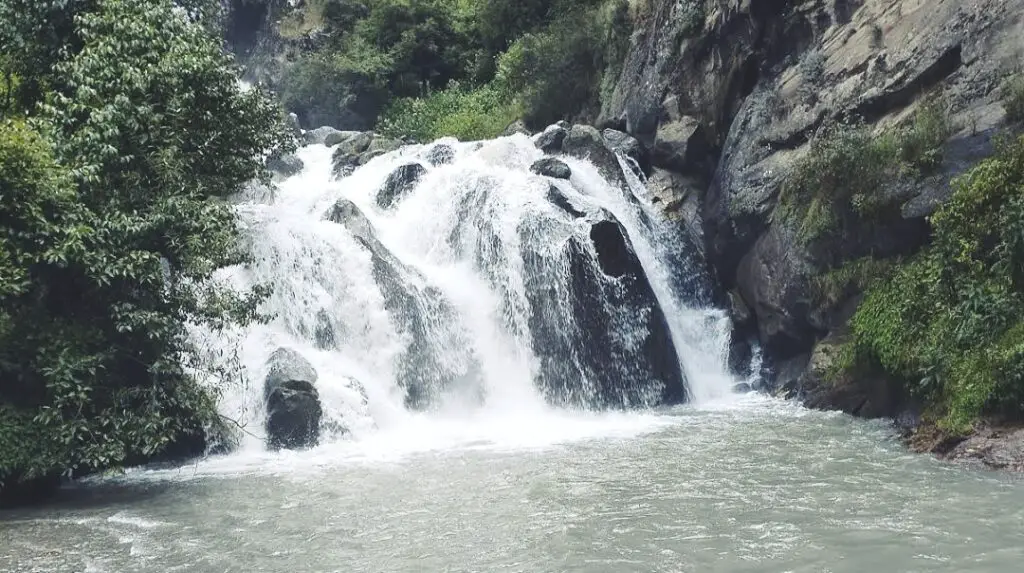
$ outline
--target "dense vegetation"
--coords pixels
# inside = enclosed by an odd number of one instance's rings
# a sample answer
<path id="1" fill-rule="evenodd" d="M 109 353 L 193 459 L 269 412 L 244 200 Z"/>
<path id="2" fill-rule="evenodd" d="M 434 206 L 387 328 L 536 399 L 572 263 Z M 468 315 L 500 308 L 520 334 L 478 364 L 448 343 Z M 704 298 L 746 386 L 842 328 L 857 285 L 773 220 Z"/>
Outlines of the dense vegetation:
<path id="1" fill-rule="evenodd" d="M 302 46 L 283 67 L 278 88 L 286 106 L 297 113 L 307 128 L 329 123 L 341 128 L 369 128 L 380 118 L 379 131 L 424 140 L 451 134 L 463 138 L 492 137 L 518 117 L 537 128 L 562 118 L 580 116 L 591 117 L 597 114 L 602 90 L 608 92 L 624 57 L 631 28 L 628 0 L 308 0 L 294 6 L 282 6 L 278 33 Z"/>
<path id="2" fill-rule="evenodd" d="M 261 173 L 265 155 L 290 146 L 279 107 L 259 90 L 241 91 L 232 59 L 225 53 L 209 19 L 219 3 L 115 0 L 1 0 L 0 5 L 0 323 L 0 489 L 26 479 L 75 474 L 202 448 L 204 429 L 217 422 L 213 406 L 216 396 L 188 370 L 193 353 L 186 333 L 187 323 L 223 324 L 254 319 L 259 292 L 240 295 L 207 282 L 214 269 L 242 261 L 238 227 L 225 199 Z"/>
<path id="3" fill-rule="evenodd" d="M 912 256 L 878 259 L 869 255 L 845 261 L 843 243 L 873 230 L 875 224 L 892 225 L 905 198 L 899 194 L 899 180 L 930 174 L 941 161 L 941 146 L 952 131 L 941 109 L 933 103 L 922 107 L 908 126 L 877 135 L 859 127 L 841 126 L 825 131 L 796 169 L 781 199 L 781 212 L 805 243 L 827 254 L 814 281 L 819 304 L 836 303 L 858 292 L 865 295 L 850 323 L 850 338 L 828 375 L 832 378 L 883 376 L 906 389 L 926 406 L 928 418 L 950 433 L 966 433 L 982 418 L 1020 419 L 1024 412 L 1024 263 L 1024 138 L 1007 138 L 999 144 L 997 153 L 952 182 L 954 196 L 930 217 L 931 234 L 929 244 Z M 1020 98 L 1010 82 L 1005 103 L 1009 120 L 1016 121 Z"/>
<path id="4" fill-rule="evenodd" d="M 1007 416 L 1018 419 L 1024 412 L 1024 209 L 1024 137 L 1004 143 L 996 156 L 985 161 L 955 181 L 954 197 L 932 217 L 934 238 L 932 244 L 870 289 L 852 321 L 853 343 L 847 357 L 850 367 L 880 367 L 931 406 L 930 414 L 948 431 L 965 432 L 981 416 Z"/>

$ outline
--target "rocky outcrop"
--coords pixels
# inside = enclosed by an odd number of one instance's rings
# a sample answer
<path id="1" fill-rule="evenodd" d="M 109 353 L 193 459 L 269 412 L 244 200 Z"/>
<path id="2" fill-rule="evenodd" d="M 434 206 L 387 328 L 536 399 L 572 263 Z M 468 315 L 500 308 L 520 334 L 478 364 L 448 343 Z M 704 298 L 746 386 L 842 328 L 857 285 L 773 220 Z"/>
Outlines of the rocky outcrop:
<path id="1" fill-rule="evenodd" d="M 415 186 L 426 172 L 426 168 L 418 163 L 410 163 L 398 167 L 390 174 L 376 194 L 376 203 L 382 208 L 391 208 L 413 190 Z"/>
<path id="2" fill-rule="evenodd" d="M 572 174 L 571 169 L 563 162 L 557 159 L 550 157 L 545 157 L 533 163 L 530 168 L 530 171 L 536 174 L 557 179 L 570 179 Z"/>
<path id="3" fill-rule="evenodd" d="M 573 234 L 556 253 L 525 251 L 523 257 L 533 284 L 528 285 L 527 294 L 531 307 L 530 329 L 534 348 L 540 362 L 540 385 L 550 403 L 580 407 L 641 407 L 686 400 L 685 380 L 666 319 L 625 230 L 612 214 L 602 210 L 585 214 L 553 187 L 554 202 L 578 220 L 585 217 L 589 226 L 586 234 Z M 566 292 L 556 292 L 562 282 L 554 277 L 567 270 L 569 279 Z M 560 306 L 560 300 L 572 300 L 571 310 Z M 631 332 L 629 337 L 619 336 L 623 332 Z"/>
<path id="4" fill-rule="evenodd" d="M 264 387 L 267 412 L 265 427 L 267 434 L 267 446 L 276 449 L 301 449 L 315 446 L 319 443 L 322 409 L 316 387 L 317 374 L 314 368 L 296 351 L 286 348 L 279 348 L 269 357 Z"/>
<path id="5" fill-rule="evenodd" d="M 822 384 L 821 368 L 834 341 L 840 339 L 849 313 L 835 310 L 849 305 L 860 294 L 852 290 L 830 308 L 821 308 L 811 284 L 818 274 L 843 262 L 868 255 L 883 258 L 915 252 L 928 238 L 927 216 L 951 195 L 948 180 L 991 152 L 991 137 L 1004 121 L 997 90 L 1011 63 L 1024 57 L 1024 20 L 1019 19 L 1024 0 L 935 1 L 883 0 L 805 2 L 794 0 L 677 2 L 673 0 L 653 0 L 639 22 L 612 96 L 604 99 L 599 124 L 620 127 L 649 149 L 653 170 L 647 185 L 652 199 L 670 218 L 681 220 L 704 245 L 705 255 L 723 292 L 732 292 L 750 312 L 734 335 L 735 354 L 744 355 L 742 340 L 753 333 L 764 348 L 773 378 L 769 388 L 805 397 L 808 404 L 870 416 L 896 416 L 904 405 L 894 382 L 865 377 Z M 882 193 L 899 206 L 894 215 L 849 229 L 840 241 L 803 240 L 776 209 L 782 185 L 822 125 L 858 119 L 879 132 L 908 119 L 926 96 L 941 101 L 954 129 L 936 173 L 923 179 L 895 179 Z"/>

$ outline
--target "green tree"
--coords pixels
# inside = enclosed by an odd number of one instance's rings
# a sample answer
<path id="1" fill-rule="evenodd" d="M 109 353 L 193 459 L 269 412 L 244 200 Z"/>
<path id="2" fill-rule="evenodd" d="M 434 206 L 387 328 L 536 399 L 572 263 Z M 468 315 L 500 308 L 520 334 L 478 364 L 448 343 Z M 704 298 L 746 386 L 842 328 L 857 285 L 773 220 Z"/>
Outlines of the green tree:
<path id="1" fill-rule="evenodd" d="M 244 261 L 236 221 L 225 199 L 262 172 L 263 157 L 291 146 L 279 108 L 261 90 L 240 90 L 237 69 L 205 25 L 170 1 L 95 0 L 74 16 L 55 64 L 45 70 L 47 91 L 28 104 L 29 120 L 4 122 L 0 146 L 1 245 L 0 283 L 0 481 L 90 471 L 201 447 L 204 429 L 216 423 L 214 394 L 186 368 L 194 353 L 185 331 L 189 322 L 217 325 L 254 320 L 261 291 L 238 294 L 208 281 L 215 269 Z"/>

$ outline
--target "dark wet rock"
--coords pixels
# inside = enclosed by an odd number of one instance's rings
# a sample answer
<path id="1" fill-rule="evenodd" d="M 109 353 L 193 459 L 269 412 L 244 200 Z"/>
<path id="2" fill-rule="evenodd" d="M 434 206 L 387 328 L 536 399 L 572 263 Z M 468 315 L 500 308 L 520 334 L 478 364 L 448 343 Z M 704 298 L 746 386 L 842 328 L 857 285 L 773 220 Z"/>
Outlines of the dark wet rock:
<path id="1" fill-rule="evenodd" d="M 624 228 L 609 212 L 602 211 L 595 216 L 586 235 L 573 234 L 557 253 L 523 252 L 530 278 L 527 291 L 531 306 L 530 326 L 534 349 L 540 361 L 540 386 L 549 402 L 580 407 L 642 407 L 665 403 L 678 403 L 686 400 L 685 382 L 666 319 Z M 560 278 L 568 266 L 569 283 L 562 288 Z M 628 341 L 620 335 L 623 331 L 633 333 Z M 571 306 L 565 307 L 563 300 L 571 300 Z"/>
<path id="2" fill-rule="evenodd" d="M 867 372 L 860 372 L 855 375 L 833 371 L 835 363 L 844 345 L 849 342 L 849 334 L 844 330 L 838 330 L 816 344 L 811 354 L 806 370 L 801 376 L 799 382 L 800 393 L 806 406 L 824 410 L 837 410 L 865 418 L 892 418 L 901 412 L 907 403 L 907 397 L 901 386 L 884 377 Z"/>
<path id="3" fill-rule="evenodd" d="M 568 155 L 581 159 L 587 160 L 594 164 L 605 179 L 621 188 L 628 188 L 618 160 L 615 154 L 606 144 L 602 136 L 594 127 L 582 125 L 574 125 L 565 138 L 562 144 L 562 151 Z"/>
<path id="4" fill-rule="evenodd" d="M 571 169 L 563 162 L 552 157 L 545 157 L 531 164 L 530 171 L 536 174 L 557 179 L 570 179 L 572 174 Z"/>
<path id="5" fill-rule="evenodd" d="M 376 202 L 382 208 L 390 208 L 400 201 L 415 188 L 421 177 L 426 173 L 426 169 L 419 163 L 409 163 L 396 168 L 388 177 L 377 193 Z"/>
<path id="6" fill-rule="evenodd" d="M 740 383 L 732 386 L 732 393 L 739 393 L 744 394 L 753 392 L 753 389 L 749 383 Z"/>
<path id="7" fill-rule="evenodd" d="M 450 164 L 454 161 L 455 155 L 455 151 L 450 145 L 444 144 L 435 144 L 426 154 L 425 159 L 433 166 L 437 166 Z"/>
<path id="8" fill-rule="evenodd" d="M 520 134 L 528 136 L 532 135 L 532 133 L 526 126 L 522 120 L 516 120 L 506 127 L 501 134 L 501 136 L 510 136 Z"/>
<path id="9" fill-rule="evenodd" d="M 299 173 L 304 168 L 304 164 L 302 160 L 293 154 L 284 154 L 272 157 L 267 160 L 267 168 L 272 171 L 285 177 L 290 177 Z"/>
<path id="10" fill-rule="evenodd" d="M 948 453 L 944 457 L 951 460 L 975 463 L 979 463 L 991 469 L 1024 472 L 1024 428 L 1016 427 L 994 427 L 980 429 L 964 440 L 960 442 Z"/>
<path id="11" fill-rule="evenodd" d="M 585 216 L 585 212 L 575 207 L 564 192 L 554 185 L 550 185 L 546 197 L 550 202 L 567 213 L 573 218 L 580 218 Z"/>
<path id="12" fill-rule="evenodd" d="M 535 142 L 536 147 L 546 153 L 553 154 L 562 150 L 562 145 L 564 140 L 568 134 L 568 128 L 563 126 L 555 125 L 548 128 L 536 137 Z"/>
<path id="13" fill-rule="evenodd" d="M 264 385 L 264 394 L 267 409 L 266 428 L 268 446 L 274 449 L 301 449 L 318 445 L 322 408 L 316 386 L 317 372 L 297 351 L 280 347 L 268 359 L 268 372 Z"/>
<path id="14" fill-rule="evenodd" d="M 811 269 L 794 233 L 782 225 L 773 225 L 769 232 L 760 238 L 739 266 L 737 278 L 739 294 L 756 316 L 760 339 L 766 350 L 778 357 L 786 358 L 799 354 L 810 346 L 816 337 L 809 321 L 812 296 L 810 281 Z"/>
<path id="15" fill-rule="evenodd" d="M 649 173 L 651 167 L 650 158 L 645 147 L 635 138 L 628 134 L 614 129 L 603 129 L 602 134 L 608 145 L 612 150 L 625 156 L 633 160 L 642 173 Z"/>

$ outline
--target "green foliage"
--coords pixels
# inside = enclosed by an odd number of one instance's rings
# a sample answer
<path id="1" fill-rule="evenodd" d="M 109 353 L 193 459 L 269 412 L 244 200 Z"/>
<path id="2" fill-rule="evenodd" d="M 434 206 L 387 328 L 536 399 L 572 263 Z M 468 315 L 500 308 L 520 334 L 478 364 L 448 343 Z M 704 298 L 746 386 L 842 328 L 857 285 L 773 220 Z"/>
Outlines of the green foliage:
<path id="1" fill-rule="evenodd" d="M 284 71 L 283 88 L 280 93 L 282 104 L 297 115 L 304 126 L 337 125 L 355 128 L 368 128 L 380 110 L 381 103 L 387 99 L 386 84 L 391 62 L 387 56 L 354 36 L 347 41 L 347 50 L 340 52 L 321 50 L 304 56 Z"/>
<path id="2" fill-rule="evenodd" d="M 806 242 L 840 240 L 869 220 L 890 215 L 899 202 L 899 198 L 888 192 L 889 185 L 900 177 L 925 175 L 933 171 L 942 163 L 942 146 L 951 131 L 946 113 L 936 103 L 927 103 L 918 109 L 910 125 L 879 135 L 873 134 L 863 126 L 847 124 L 830 125 L 815 137 L 808 152 L 796 166 L 786 182 L 780 201 L 780 215 L 797 226 L 800 237 Z"/>
<path id="3" fill-rule="evenodd" d="M 986 160 L 954 182 L 954 197 L 933 216 L 934 243 L 870 291 L 851 322 L 857 352 L 872 359 L 889 375 L 906 381 L 909 388 L 934 405 L 941 415 L 940 425 L 953 432 L 966 432 L 979 416 L 996 414 L 1020 417 L 1024 412 L 1024 301 L 1024 138 L 1003 145 L 996 157 Z"/>
<path id="4" fill-rule="evenodd" d="M 79 4 L 70 29 L 61 28 L 51 47 L 33 46 L 31 36 L 18 39 L 25 53 L 47 54 L 56 58 L 48 68 L 21 72 L 26 83 L 48 89 L 31 101 L 31 90 L 20 93 L 28 118 L 0 123 L 0 380 L 0 482 L 56 474 L 75 474 L 144 460 L 190 441 L 201 441 L 204 428 L 215 423 L 215 396 L 185 369 L 196 354 L 185 333 L 188 322 L 218 326 L 255 319 L 262 290 L 238 294 L 207 281 L 214 270 L 243 261 L 237 225 L 225 198 L 262 173 L 263 157 L 290 147 L 280 109 L 259 90 L 239 91 L 236 68 L 204 24 L 167 1 L 98 0 Z M 47 19 L 49 11 L 30 13 Z"/>
<path id="5" fill-rule="evenodd" d="M 606 59 L 606 47 L 610 46 L 620 51 L 617 57 L 624 56 L 620 38 L 610 43 L 603 15 L 616 16 L 615 24 L 620 27 L 624 26 L 622 10 L 611 10 L 606 15 L 583 6 L 563 12 L 543 30 L 522 35 L 498 60 L 497 80 L 510 91 L 517 94 L 523 105 L 526 122 L 536 126 L 548 125 L 571 114 L 594 110 L 598 107 L 603 72 L 609 63 Z"/>
<path id="6" fill-rule="evenodd" d="M 838 267 L 814 276 L 811 281 L 816 300 L 817 306 L 830 306 L 838 303 L 859 292 L 863 292 L 880 280 L 888 276 L 897 261 L 889 260 L 881 260 L 868 256 L 844 263 Z"/>
<path id="7" fill-rule="evenodd" d="M 326 123 L 342 128 L 367 129 L 384 109 L 388 111 L 377 130 L 387 130 L 396 125 L 413 125 L 414 132 L 400 134 L 420 136 L 425 133 L 486 134 L 513 109 L 521 109 L 528 123 L 538 126 L 565 117 L 597 113 L 602 92 L 610 94 L 625 56 L 632 28 L 628 0 L 312 0 L 291 8 L 280 21 L 281 35 L 294 39 L 302 38 L 318 47 L 286 64 L 279 90 L 287 107 L 299 115 L 301 123 L 309 128 Z M 424 116 L 451 107 L 468 110 L 446 127 L 424 127 Z M 479 102 L 490 101 L 502 91 L 493 120 L 474 116 Z M 459 86 L 451 97 L 435 96 L 450 85 Z M 432 100 L 416 105 L 403 99 L 420 98 Z M 399 119 L 401 112 L 420 116 Z"/>
<path id="8" fill-rule="evenodd" d="M 383 115 L 377 129 L 382 134 L 389 137 L 411 137 L 419 141 L 429 141 L 448 136 L 452 136 L 464 141 L 484 139 L 496 137 L 511 123 L 521 116 L 521 111 L 516 102 L 492 84 L 475 90 L 465 90 L 455 82 L 449 88 L 422 99 L 406 98 L 396 100 Z"/>
<path id="9" fill-rule="evenodd" d="M 1003 105 L 1005 109 L 1008 120 L 1012 122 L 1024 122 L 1024 74 L 1019 74 L 1009 79 L 1006 83 L 1003 89 Z"/>

